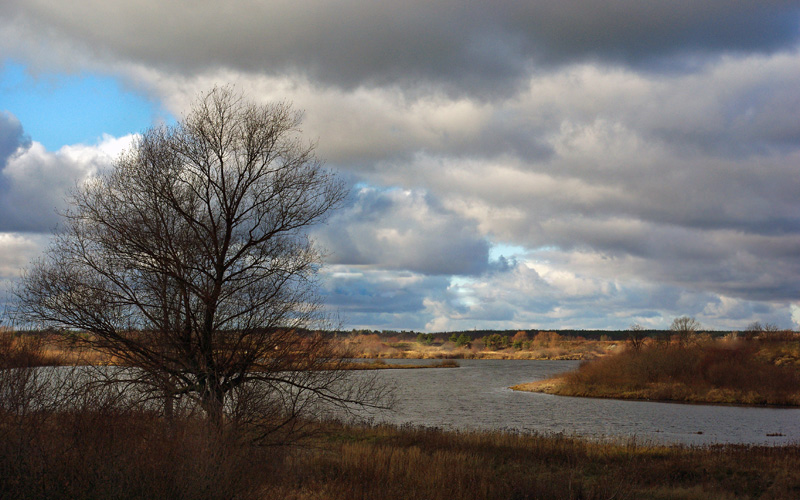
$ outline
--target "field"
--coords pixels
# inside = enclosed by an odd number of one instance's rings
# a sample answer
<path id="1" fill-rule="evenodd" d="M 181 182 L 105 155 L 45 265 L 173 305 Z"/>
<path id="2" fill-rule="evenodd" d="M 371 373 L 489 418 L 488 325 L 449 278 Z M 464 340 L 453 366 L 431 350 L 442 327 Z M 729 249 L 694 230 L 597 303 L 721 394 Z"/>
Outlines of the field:
<path id="1" fill-rule="evenodd" d="M 257 447 L 233 435 L 208 435 L 199 421 L 185 420 L 170 424 L 145 413 L 85 409 L 77 413 L 33 414 L 21 418 L 3 413 L 0 423 L 0 497 L 20 499 L 57 498 L 135 498 L 304 500 L 405 499 L 413 498 L 438 499 L 699 499 L 796 498 L 800 492 L 800 447 L 722 446 L 703 448 L 657 446 L 632 442 L 602 444 L 564 436 L 545 436 L 498 433 L 445 432 L 435 429 L 351 426 L 334 423 L 317 423 L 316 433 L 300 445 L 288 447 Z"/>
<path id="2" fill-rule="evenodd" d="M 539 332 L 518 332 L 512 335 L 502 335 L 498 333 L 464 335 L 460 340 L 449 334 L 425 334 L 389 332 L 385 333 L 351 333 L 329 332 L 331 342 L 350 357 L 358 359 L 426 359 L 443 360 L 466 359 L 522 359 L 545 360 L 587 360 L 599 358 L 624 349 L 624 341 L 605 338 L 588 339 L 577 335 L 562 335 L 556 332 L 543 331 Z M 88 334 L 74 333 L 63 335 L 56 333 L 38 332 L 16 335 L 0 332 L 1 341 L 29 344 L 37 354 L 38 364 L 47 365 L 118 365 L 120 361 L 109 355 L 84 348 L 76 337 Z M 378 369 L 398 366 L 373 362 L 366 365 L 353 365 L 354 370 L 368 367 Z M 452 363 L 442 365 L 450 367 Z"/>
<path id="3" fill-rule="evenodd" d="M 543 360 L 583 360 L 599 358 L 620 349 L 624 345 L 623 341 L 604 338 L 588 339 L 578 335 L 564 335 L 550 331 L 527 332 L 520 331 L 515 333 L 505 334 L 491 332 L 450 334 L 420 334 L 391 332 L 385 333 L 356 333 L 337 335 L 336 340 L 358 358 L 460 359 L 520 359 Z"/>

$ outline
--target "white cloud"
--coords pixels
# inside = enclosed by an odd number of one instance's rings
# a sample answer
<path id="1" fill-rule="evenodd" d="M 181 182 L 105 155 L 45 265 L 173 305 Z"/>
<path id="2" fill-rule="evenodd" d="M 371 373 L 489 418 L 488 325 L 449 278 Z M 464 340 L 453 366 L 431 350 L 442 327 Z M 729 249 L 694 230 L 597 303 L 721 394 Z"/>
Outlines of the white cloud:
<path id="1" fill-rule="evenodd" d="M 790 305 L 791 317 L 792 320 L 795 325 L 797 325 L 798 329 L 800 329 L 800 304 L 794 303 Z"/>
<path id="2" fill-rule="evenodd" d="M 235 83 L 247 96 L 260 101 L 289 100 L 305 112 L 304 135 L 319 142 L 318 153 L 352 182 L 366 187 L 318 234 L 337 266 L 335 302 L 354 311 L 361 325 L 381 314 L 369 304 L 387 308 L 378 323 L 400 327 L 401 320 L 436 329 L 482 325 L 627 326 L 629 317 L 651 327 L 684 313 L 703 316 L 703 324 L 729 325 L 746 318 L 786 323 L 791 315 L 788 303 L 800 294 L 800 217 L 798 165 L 800 161 L 798 10 L 793 2 L 739 4 L 707 0 L 680 5 L 645 5 L 640 2 L 501 2 L 487 6 L 452 2 L 290 4 L 285 2 L 231 2 L 225 6 L 82 1 L 12 0 L 0 6 L 0 48 L 33 64 L 119 74 L 134 89 L 153 94 L 179 117 L 198 93 L 218 84 Z M 64 190 L 109 164 L 127 139 L 106 139 L 97 146 L 73 146 L 51 153 L 34 144 L 2 170 L 1 230 L 48 230 L 56 223 L 52 208 L 62 206 Z M 487 250 L 494 241 L 531 250 L 536 258 L 501 272 L 492 268 Z"/>
<path id="3" fill-rule="evenodd" d="M 39 143 L 33 142 L 31 146 L 10 158 L 0 173 L 0 190 L 3 196 L 0 202 L 0 231 L 31 231 L 48 232 L 54 229 L 58 222 L 57 211 L 65 208 L 65 201 L 69 191 L 101 170 L 110 167 L 119 154 L 131 144 L 133 136 L 118 138 L 104 136 L 98 145 L 81 145 L 65 146 L 56 152 L 49 152 Z"/>
<path id="4" fill-rule="evenodd" d="M 47 236 L 36 234 L 32 234 L 4 233 L 0 232 L 0 280 L 7 280 L 15 278 L 19 276 L 23 267 L 26 265 L 44 249 L 48 240 Z"/>

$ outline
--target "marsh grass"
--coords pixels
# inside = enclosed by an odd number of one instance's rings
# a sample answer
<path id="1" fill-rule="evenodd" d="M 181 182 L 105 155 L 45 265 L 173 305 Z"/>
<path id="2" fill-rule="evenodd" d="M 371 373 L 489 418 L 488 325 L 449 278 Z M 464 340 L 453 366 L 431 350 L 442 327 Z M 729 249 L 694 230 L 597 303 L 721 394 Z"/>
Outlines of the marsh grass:
<path id="1" fill-rule="evenodd" d="M 800 367 L 798 363 L 798 341 L 774 342 L 710 340 L 687 347 L 655 344 L 640 350 L 630 350 L 582 364 L 577 370 L 547 381 L 514 387 L 523 390 L 536 390 L 560 395 L 660 400 L 730 404 L 800 406 Z"/>
<path id="2" fill-rule="evenodd" d="M 500 433 L 446 432 L 434 429 L 384 427 L 356 428 L 332 424 L 313 452 L 294 456 L 293 466 L 286 477 L 287 481 L 268 498 L 303 499 L 405 499 L 409 498 L 442 499 L 515 499 L 702 498 L 706 500 L 737 498 L 796 498 L 800 488 L 800 450 L 795 446 L 777 448 L 746 446 L 726 446 L 699 448 L 676 446 L 658 446 L 632 442 L 600 443 L 562 436 L 543 436 Z"/>
<path id="3" fill-rule="evenodd" d="M 796 446 L 773 447 L 744 446 L 686 447 L 630 442 L 600 443 L 560 435 L 544 436 L 503 433 L 447 432 L 435 429 L 380 426 L 353 427 L 337 423 L 319 423 L 315 438 L 298 447 L 267 448 L 250 445 L 239 435 L 208 435 L 199 421 L 185 420 L 169 424 L 157 416 L 136 412 L 84 410 L 29 418 L 28 425 L 8 427 L 2 419 L 0 449 L 0 498 L 135 498 L 308 500 L 403 499 L 601 499 L 754 498 L 793 499 L 800 491 L 800 448 Z"/>
<path id="4" fill-rule="evenodd" d="M 514 359 L 537 360 L 578 360 L 593 359 L 604 356 L 618 349 L 622 343 L 604 340 L 590 340 L 574 337 L 563 337 L 552 332 L 544 332 L 548 335 L 539 334 L 532 340 L 525 342 L 520 347 L 515 347 L 511 344 L 501 348 L 488 348 L 478 339 L 474 339 L 470 346 L 459 346 L 455 343 L 444 338 L 434 338 L 431 343 L 423 343 L 375 334 L 356 334 L 336 339 L 356 356 L 362 358 L 436 359 Z"/>
<path id="5" fill-rule="evenodd" d="M 11 330 L 3 329 L 0 333 L 0 369 L 14 368 L 34 366 L 55 366 L 63 363 L 60 351 L 53 348 L 53 344 L 45 334 L 31 335 L 19 335 Z"/>

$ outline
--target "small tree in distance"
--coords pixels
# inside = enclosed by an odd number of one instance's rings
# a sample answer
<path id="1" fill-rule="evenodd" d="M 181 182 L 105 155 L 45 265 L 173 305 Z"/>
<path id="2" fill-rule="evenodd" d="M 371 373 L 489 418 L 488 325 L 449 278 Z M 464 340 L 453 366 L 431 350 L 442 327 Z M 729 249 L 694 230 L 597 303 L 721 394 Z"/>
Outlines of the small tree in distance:
<path id="1" fill-rule="evenodd" d="M 683 347 L 687 345 L 692 336 L 700 331 L 701 327 L 700 323 L 693 317 L 683 316 L 674 319 L 670 327 L 673 334 L 677 336 L 679 346 Z"/>
<path id="2" fill-rule="evenodd" d="M 640 351 L 643 346 L 646 339 L 647 335 L 644 329 L 641 325 L 637 324 L 632 324 L 629 328 L 627 334 L 627 339 L 629 344 L 634 351 Z"/>
<path id="3" fill-rule="evenodd" d="M 291 429 L 306 414 L 320 410 L 320 405 L 379 405 L 382 391 L 371 382 L 352 382 L 343 368 L 346 354 L 333 349 L 324 336 L 307 333 L 324 320 L 315 280 L 321 258 L 304 230 L 325 220 L 329 212 L 340 204 L 346 193 L 344 184 L 322 166 L 311 146 L 297 137 L 301 115 L 286 104 L 258 105 L 247 102 L 231 88 L 223 86 L 202 96 L 178 126 L 149 129 L 111 170 L 77 189 L 65 214 L 65 226 L 44 257 L 27 269 L 17 294 L 20 312 L 29 320 L 49 326 L 90 332 L 81 341 L 138 369 L 135 383 L 153 388 L 165 395 L 165 411 L 169 414 L 173 400 L 194 402 L 217 428 L 227 415 L 237 420 L 256 419 L 265 424 L 265 432 Z"/>

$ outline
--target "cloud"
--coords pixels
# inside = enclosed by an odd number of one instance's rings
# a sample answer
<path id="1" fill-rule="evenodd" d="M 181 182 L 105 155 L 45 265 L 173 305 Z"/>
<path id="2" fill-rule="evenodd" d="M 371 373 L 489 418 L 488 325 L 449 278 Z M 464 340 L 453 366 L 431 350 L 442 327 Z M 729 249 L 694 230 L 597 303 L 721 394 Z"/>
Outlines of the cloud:
<path id="1" fill-rule="evenodd" d="M 420 315 L 427 318 L 426 329 L 433 331 L 448 331 L 478 328 L 499 329 L 626 329 L 634 322 L 649 328 L 666 328 L 674 317 L 688 314 L 697 318 L 702 324 L 721 329 L 739 329 L 760 318 L 781 325 L 790 325 L 789 309 L 779 305 L 729 298 L 701 291 L 690 291 L 673 285 L 649 283 L 636 277 L 598 276 L 593 268 L 588 274 L 582 269 L 548 260 L 546 255 L 533 255 L 504 273 L 493 274 L 474 280 L 454 280 L 443 294 L 433 294 L 425 300 L 425 311 Z"/>
<path id="2" fill-rule="evenodd" d="M 25 233 L 20 234 L 0 232 L 0 325 L 4 321 L 5 309 L 9 300 L 11 292 L 24 267 L 45 250 L 49 238 L 45 235 Z"/>
<path id="3" fill-rule="evenodd" d="M 643 3 L 635 0 L 562 2 L 540 0 L 521 3 L 511 0 L 466 3 L 453 0 L 433 2 L 418 0 L 400 3 L 349 1 L 291 3 L 279 0 L 268 2 L 235 1 L 224 4 L 107 1 L 101 4 L 87 0 L 65 3 L 53 0 L 10 0 L 0 10 L 7 23 L 4 29 L 13 31 L 22 42 L 12 46 L 15 52 L 41 51 L 34 41 L 91 54 L 94 59 L 120 60 L 192 74 L 214 68 L 228 68 L 241 72 L 304 75 L 324 85 L 350 89 L 369 86 L 439 87 L 455 93 L 465 92 L 477 95 L 505 94 L 519 86 L 532 71 L 566 64 L 593 61 L 637 67 L 684 68 L 726 54 L 772 52 L 791 49 L 798 39 L 798 8 L 795 2 L 735 2 L 708 0 L 686 3 Z"/>
<path id="4" fill-rule="evenodd" d="M 333 265 L 323 268 L 323 294 L 327 307 L 339 314 L 349 328 L 363 328 L 403 330 L 407 329 L 422 330 L 429 318 L 425 313 L 427 297 L 441 295 L 449 284 L 449 278 L 444 276 L 429 276 L 409 271 L 395 271 L 356 266 Z"/>
<path id="5" fill-rule="evenodd" d="M 392 270 L 405 270 L 428 275 L 469 275 L 480 274 L 488 269 L 489 244 L 478 231 L 475 223 L 443 208 L 435 198 L 420 190 L 415 191 L 395 189 L 384 190 L 371 187 L 359 187 L 353 193 L 350 205 L 334 215 L 327 227 L 316 236 L 329 255 L 329 262 L 336 264 L 370 266 Z"/>
<path id="6" fill-rule="evenodd" d="M 389 89 L 363 88 L 351 92 L 316 86 L 307 80 L 253 75 L 238 76 L 247 93 L 269 101 L 285 96 L 307 110 L 304 133 L 319 140 L 320 154 L 353 181 L 396 189 L 368 188 L 332 222 L 325 243 L 336 263 L 413 270 L 420 273 L 461 272 L 473 261 L 473 275 L 486 267 L 484 257 L 474 260 L 455 253 L 450 269 L 426 258 L 439 258 L 459 245 L 434 244 L 439 232 L 454 241 L 487 241 L 516 244 L 531 249 L 560 248 L 564 268 L 580 264 L 583 275 L 605 277 L 611 269 L 624 277 L 687 290 L 687 295 L 784 304 L 796 296 L 800 273 L 796 263 L 800 233 L 799 177 L 800 149 L 796 121 L 800 106 L 794 91 L 800 72 L 800 57 L 793 53 L 726 58 L 690 74 L 657 74 L 581 63 L 530 77 L 527 87 L 513 97 L 491 103 L 439 94 L 418 96 Z M 202 89 L 214 80 L 214 72 L 193 78 L 169 80 L 167 95 L 192 97 L 186 89 Z M 389 245 L 378 237 L 377 228 L 413 236 L 424 241 L 418 247 Z M 466 234 L 456 237 L 444 227 L 466 227 Z M 466 244 L 467 254 L 474 257 L 476 248 Z"/>
<path id="7" fill-rule="evenodd" d="M 42 235 L 30 234 L 22 234 L 4 233 L 0 232 L 0 280 L 7 280 L 18 276 L 22 267 L 43 250 L 46 245 L 47 237 Z"/>
<path id="8" fill-rule="evenodd" d="M 791 314 L 791 318 L 793 323 L 799 327 L 800 327 L 800 305 L 798 304 L 793 304 L 790 306 Z"/>
<path id="9" fill-rule="evenodd" d="M 1 170 L 11 157 L 20 149 L 25 149 L 30 146 L 30 140 L 24 133 L 22 125 L 16 117 L 7 111 L 0 111 L 0 168 Z"/>
<path id="10" fill-rule="evenodd" d="M 624 327 L 634 320 L 650 326 L 667 326 L 673 315 L 692 314 L 708 325 L 733 325 L 748 318 L 781 324 L 790 320 L 789 306 L 798 297 L 800 240 L 800 121 L 799 7 L 796 2 L 654 2 L 584 0 L 576 2 L 383 2 L 229 2 L 224 5 L 179 3 L 13 0 L 0 4 L 0 48 L 29 64 L 119 75 L 129 87 L 154 95 L 178 117 L 197 94 L 217 84 L 235 83 L 250 97 L 264 101 L 289 100 L 306 113 L 302 134 L 318 142 L 319 155 L 357 187 L 350 202 L 316 236 L 331 253 L 330 300 L 353 315 L 356 324 L 403 328 L 567 326 Z M 46 230 L 56 222 L 52 214 L 66 188 L 110 162 L 98 145 L 49 152 L 25 140 L 21 127 L 6 116 L 0 123 L 1 190 L 0 219 L 7 230 Z M 522 256 L 502 262 L 489 257 L 489 247 L 499 244 L 519 245 Z"/>
<path id="11" fill-rule="evenodd" d="M 84 145 L 65 146 L 56 152 L 48 152 L 41 144 L 34 142 L 25 149 L 21 149 L 7 161 L 0 174 L 0 231 L 12 232 L 39 232 L 46 233 L 55 229 L 59 221 L 58 211 L 66 208 L 66 200 L 69 190 L 98 172 L 110 166 L 122 150 L 130 145 L 133 135 L 117 139 L 107 136 L 99 144 L 90 146 Z"/>

